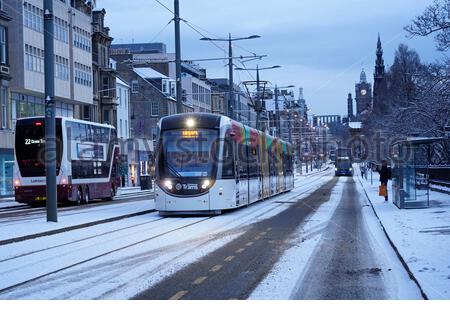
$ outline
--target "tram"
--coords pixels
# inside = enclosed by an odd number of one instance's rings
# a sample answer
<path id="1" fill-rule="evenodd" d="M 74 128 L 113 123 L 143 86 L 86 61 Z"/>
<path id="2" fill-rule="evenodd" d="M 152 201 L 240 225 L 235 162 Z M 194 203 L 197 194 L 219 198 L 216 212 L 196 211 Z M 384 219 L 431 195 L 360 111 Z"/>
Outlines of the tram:
<path id="1" fill-rule="evenodd" d="M 156 175 L 155 206 L 161 215 L 204 214 L 220 214 L 224 211 L 249 205 L 256 202 L 293 189 L 294 185 L 293 160 L 293 149 L 291 144 L 244 125 L 224 116 L 201 113 L 189 113 L 165 117 L 161 119 L 158 125 L 158 144 L 155 171 Z"/>
<path id="2" fill-rule="evenodd" d="M 353 173 L 352 162 L 349 156 L 338 156 L 336 160 L 335 167 L 335 176 L 353 176 Z"/>
<path id="3" fill-rule="evenodd" d="M 57 198 L 60 203 L 66 202 L 76 204 L 87 203 L 92 199 L 102 198 L 112 200 L 120 183 L 120 178 L 118 174 L 119 154 L 116 130 L 113 126 L 62 117 L 56 117 L 56 142 Z M 20 203 L 35 205 L 45 204 L 46 198 L 45 147 L 45 129 L 43 117 L 28 118 L 18 119 L 16 124 L 15 139 L 15 157 L 14 184 L 15 200 Z"/>

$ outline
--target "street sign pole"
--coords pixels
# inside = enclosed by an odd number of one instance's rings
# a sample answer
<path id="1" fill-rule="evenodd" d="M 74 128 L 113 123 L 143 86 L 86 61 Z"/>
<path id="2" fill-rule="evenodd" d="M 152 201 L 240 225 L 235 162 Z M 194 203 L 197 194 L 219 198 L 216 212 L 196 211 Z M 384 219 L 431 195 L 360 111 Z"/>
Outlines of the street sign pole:
<path id="1" fill-rule="evenodd" d="M 45 157 L 46 179 L 46 196 L 47 218 L 48 222 L 58 222 L 57 211 L 57 196 L 56 173 L 56 161 L 55 106 L 54 95 L 55 97 L 55 83 L 54 78 L 55 74 L 54 53 L 54 27 L 53 0 L 44 0 L 44 25 L 45 77 Z"/>

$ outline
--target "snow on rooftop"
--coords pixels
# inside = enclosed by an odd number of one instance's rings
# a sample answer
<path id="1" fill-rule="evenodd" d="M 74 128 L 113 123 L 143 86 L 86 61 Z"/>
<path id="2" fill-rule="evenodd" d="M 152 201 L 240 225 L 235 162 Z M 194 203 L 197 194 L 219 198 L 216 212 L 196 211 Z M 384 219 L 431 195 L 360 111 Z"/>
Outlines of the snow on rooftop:
<path id="1" fill-rule="evenodd" d="M 145 79 L 169 79 L 169 77 L 151 68 L 133 68 L 133 71 L 139 75 L 141 77 Z"/>
<path id="2" fill-rule="evenodd" d="M 349 127 L 352 129 L 361 129 L 362 127 L 362 123 L 360 122 L 349 122 Z"/>

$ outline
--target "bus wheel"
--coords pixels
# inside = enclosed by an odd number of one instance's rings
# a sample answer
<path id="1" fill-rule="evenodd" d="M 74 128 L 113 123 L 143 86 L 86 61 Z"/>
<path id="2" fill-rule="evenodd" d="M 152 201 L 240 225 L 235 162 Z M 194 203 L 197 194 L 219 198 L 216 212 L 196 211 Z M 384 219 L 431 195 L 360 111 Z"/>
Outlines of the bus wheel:
<path id="1" fill-rule="evenodd" d="M 115 194 L 115 190 L 114 185 L 111 185 L 110 192 L 110 196 L 106 199 L 109 201 L 113 201 Z"/>
<path id="2" fill-rule="evenodd" d="M 78 206 L 80 206 L 82 202 L 82 191 L 80 186 L 77 190 L 77 195 L 75 203 Z"/>
<path id="3" fill-rule="evenodd" d="M 83 200 L 84 204 L 88 204 L 89 202 L 89 190 L 90 189 L 86 188 L 84 194 L 83 193 L 84 197 Z"/>

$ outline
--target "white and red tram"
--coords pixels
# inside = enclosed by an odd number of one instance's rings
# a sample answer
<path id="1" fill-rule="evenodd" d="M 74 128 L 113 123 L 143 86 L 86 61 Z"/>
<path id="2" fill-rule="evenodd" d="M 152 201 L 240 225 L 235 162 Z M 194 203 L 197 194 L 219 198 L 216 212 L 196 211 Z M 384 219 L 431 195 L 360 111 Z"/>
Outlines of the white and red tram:
<path id="1" fill-rule="evenodd" d="M 200 113 L 190 113 L 164 117 L 159 124 L 158 147 L 156 158 L 156 177 L 155 204 L 161 215 L 180 214 L 219 214 L 223 211 L 240 207 L 292 190 L 294 186 L 293 161 L 293 149 L 291 144 L 244 125 L 224 116 Z"/>

